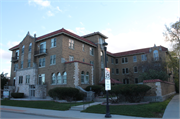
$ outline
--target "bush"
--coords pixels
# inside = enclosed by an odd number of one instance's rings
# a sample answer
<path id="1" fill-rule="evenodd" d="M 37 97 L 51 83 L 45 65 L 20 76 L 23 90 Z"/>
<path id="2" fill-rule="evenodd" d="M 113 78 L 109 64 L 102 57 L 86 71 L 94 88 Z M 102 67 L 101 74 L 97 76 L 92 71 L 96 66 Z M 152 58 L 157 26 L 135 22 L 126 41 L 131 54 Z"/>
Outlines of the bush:
<path id="1" fill-rule="evenodd" d="M 120 97 L 124 96 L 126 100 L 127 101 L 131 103 L 135 103 L 140 102 L 145 95 L 147 91 L 151 89 L 152 88 L 146 85 L 144 85 L 140 84 L 142 85 L 134 84 L 130 84 L 126 85 L 118 85 L 112 86 L 112 88 L 110 92 L 109 90 L 110 95 L 114 95 L 118 97 L 117 98 L 116 100 L 111 100 L 116 103 L 121 101 L 119 100 L 121 99 Z"/>
<path id="2" fill-rule="evenodd" d="M 101 95 L 99 94 L 103 91 L 102 90 L 104 87 L 100 85 L 89 85 L 91 86 L 87 86 L 85 89 L 86 91 L 90 91 L 90 87 L 92 92 L 93 91 L 95 94 L 96 95 Z"/>
<path id="3" fill-rule="evenodd" d="M 24 93 L 11 93 L 11 96 L 14 98 L 23 98 L 24 97 Z"/>
<path id="4" fill-rule="evenodd" d="M 75 96 L 75 100 L 83 100 L 84 98 L 85 96 L 86 98 L 86 94 L 81 92 L 80 92 Z"/>
<path id="5" fill-rule="evenodd" d="M 69 101 L 71 101 L 78 95 L 79 91 L 78 89 L 69 87 L 55 87 L 57 88 L 50 89 L 48 93 L 50 97 L 52 97 L 54 100 L 57 96 L 57 98 L 62 99 Z"/>

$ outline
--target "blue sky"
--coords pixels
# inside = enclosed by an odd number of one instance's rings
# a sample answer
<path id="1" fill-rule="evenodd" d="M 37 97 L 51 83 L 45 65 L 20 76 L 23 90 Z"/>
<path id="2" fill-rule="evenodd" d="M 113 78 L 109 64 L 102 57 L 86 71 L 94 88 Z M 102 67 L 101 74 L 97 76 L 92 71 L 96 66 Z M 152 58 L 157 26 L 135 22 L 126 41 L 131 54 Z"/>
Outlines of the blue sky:
<path id="1" fill-rule="evenodd" d="M 166 24 L 169 25 L 174 22 L 178 21 L 180 16 L 180 0 L 113 0 L 51 0 L 0 0 L 0 65 L 0 73 L 3 72 L 8 73 L 8 76 L 10 76 L 11 60 L 11 56 L 12 52 L 8 50 L 10 48 L 16 45 L 23 40 L 27 33 L 29 31 L 32 36 L 36 33 L 37 37 L 45 34 L 59 29 L 64 28 L 81 36 L 87 34 L 98 31 L 102 33 L 108 37 L 107 41 L 108 43 L 108 51 L 113 52 L 113 53 L 143 48 L 150 47 L 154 46 L 154 44 L 164 46 L 171 49 L 171 45 L 169 42 L 165 42 L 162 34 L 165 29 L 164 25 Z"/>

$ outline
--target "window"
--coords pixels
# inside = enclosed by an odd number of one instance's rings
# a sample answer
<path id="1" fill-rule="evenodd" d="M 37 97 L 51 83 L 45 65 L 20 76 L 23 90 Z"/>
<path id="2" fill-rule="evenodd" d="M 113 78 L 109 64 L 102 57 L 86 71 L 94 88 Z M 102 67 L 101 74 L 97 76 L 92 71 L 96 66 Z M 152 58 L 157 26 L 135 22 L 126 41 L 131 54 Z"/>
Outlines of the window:
<path id="1" fill-rule="evenodd" d="M 90 55 L 92 55 L 93 57 L 94 53 L 93 48 L 91 46 L 90 49 Z"/>
<path id="2" fill-rule="evenodd" d="M 116 69 L 116 74 L 119 74 L 119 69 Z"/>
<path id="3" fill-rule="evenodd" d="M 30 82 L 30 75 L 26 75 L 26 83 L 29 84 Z"/>
<path id="4" fill-rule="evenodd" d="M 52 65 L 56 64 L 56 55 L 52 55 L 50 58 L 50 65 Z"/>
<path id="5" fill-rule="evenodd" d="M 31 61 L 32 60 L 28 59 L 28 68 L 32 66 L 29 65 L 31 65 Z"/>
<path id="6" fill-rule="evenodd" d="M 82 46 L 82 51 L 85 51 L 85 47 L 83 43 Z"/>
<path id="7" fill-rule="evenodd" d="M 73 56 L 69 56 L 69 61 L 74 61 L 74 57 Z"/>
<path id="8" fill-rule="evenodd" d="M 19 50 L 16 50 L 15 57 L 17 59 L 19 59 Z"/>
<path id="9" fill-rule="evenodd" d="M 123 79 L 123 83 L 125 84 L 129 84 L 129 79 Z"/>
<path id="10" fill-rule="evenodd" d="M 85 59 L 83 59 L 83 62 L 85 62 Z"/>
<path id="11" fill-rule="evenodd" d="M 112 67 L 112 74 L 114 74 L 114 69 Z"/>
<path id="12" fill-rule="evenodd" d="M 40 45 L 40 53 L 46 53 L 46 42 L 42 42 Z"/>
<path id="13" fill-rule="evenodd" d="M 23 69 L 23 61 L 21 61 L 21 69 Z"/>
<path id="14" fill-rule="evenodd" d="M 135 83 L 138 83 L 138 78 L 135 78 Z"/>
<path id="15" fill-rule="evenodd" d="M 45 58 L 40 58 L 39 61 L 39 67 L 45 67 Z"/>
<path id="16" fill-rule="evenodd" d="M 90 61 L 90 63 L 94 68 L 94 62 L 92 61 Z"/>
<path id="17" fill-rule="evenodd" d="M 45 74 L 40 74 L 39 77 L 38 84 L 40 85 L 44 85 L 45 83 Z"/>
<path id="18" fill-rule="evenodd" d="M 57 80 L 57 84 L 62 84 L 62 82 L 61 73 L 58 73 Z"/>
<path id="19" fill-rule="evenodd" d="M 29 52 L 31 52 L 32 48 L 32 43 L 30 43 L 29 46 Z"/>
<path id="20" fill-rule="evenodd" d="M 85 84 L 89 84 L 89 71 L 88 73 L 87 71 L 86 76 Z"/>
<path id="21" fill-rule="evenodd" d="M 67 84 L 67 73 L 65 71 L 63 74 L 63 84 Z"/>
<path id="22" fill-rule="evenodd" d="M 114 64 L 114 58 L 111 58 L 111 63 Z"/>
<path id="23" fill-rule="evenodd" d="M 123 57 L 122 60 L 123 65 L 124 63 L 128 63 L 128 58 L 127 57 Z"/>
<path id="24" fill-rule="evenodd" d="M 134 67 L 134 73 L 137 73 L 138 72 L 137 67 Z"/>
<path id="25" fill-rule="evenodd" d="M 14 64 L 14 71 L 17 71 L 18 67 L 18 64 Z"/>
<path id="26" fill-rule="evenodd" d="M 84 84 L 84 71 L 82 71 L 81 74 L 81 84 Z"/>
<path id="27" fill-rule="evenodd" d="M 115 59 L 116 64 L 118 64 L 118 59 Z"/>
<path id="28" fill-rule="evenodd" d="M 22 50 L 22 54 L 24 54 L 24 48 L 25 46 L 23 44 Z"/>
<path id="29" fill-rule="evenodd" d="M 54 72 L 52 75 L 52 80 L 51 84 L 55 84 L 56 82 L 56 77 Z"/>
<path id="30" fill-rule="evenodd" d="M 69 47 L 70 49 L 74 49 L 74 40 L 69 39 Z"/>
<path id="31" fill-rule="evenodd" d="M 122 71 L 123 74 L 128 74 L 129 72 L 128 68 L 123 68 Z"/>
<path id="32" fill-rule="evenodd" d="M 158 51 L 156 50 L 154 50 L 153 53 L 154 61 L 158 61 L 159 59 Z"/>
<path id="33" fill-rule="evenodd" d="M 22 84 L 23 82 L 23 76 L 19 76 L 19 84 Z"/>
<path id="34" fill-rule="evenodd" d="M 133 62 L 137 62 L 137 56 L 133 56 Z"/>
<path id="35" fill-rule="evenodd" d="M 147 56 L 148 55 L 145 54 L 141 55 L 141 59 L 142 61 L 146 61 L 147 60 Z"/>
<path id="36" fill-rule="evenodd" d="M 56 38 L 52 38 L 54 39 L 51 39 L 51 48 L 56 46 Z"/>

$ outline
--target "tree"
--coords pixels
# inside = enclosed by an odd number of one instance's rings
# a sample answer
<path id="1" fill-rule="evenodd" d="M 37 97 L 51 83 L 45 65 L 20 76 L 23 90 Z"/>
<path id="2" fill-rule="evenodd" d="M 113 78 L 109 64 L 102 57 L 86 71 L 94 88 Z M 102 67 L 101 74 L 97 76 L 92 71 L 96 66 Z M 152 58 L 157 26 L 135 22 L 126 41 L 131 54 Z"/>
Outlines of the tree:
<path id="1" fill-rule="evenodd" d="M 1 89 L 4 89 L 5 84 L 7 84 L 8 80 L 8 78 L 6 78 L 7 73 L 4 74 L 2 71 L 1 76 Z"/>

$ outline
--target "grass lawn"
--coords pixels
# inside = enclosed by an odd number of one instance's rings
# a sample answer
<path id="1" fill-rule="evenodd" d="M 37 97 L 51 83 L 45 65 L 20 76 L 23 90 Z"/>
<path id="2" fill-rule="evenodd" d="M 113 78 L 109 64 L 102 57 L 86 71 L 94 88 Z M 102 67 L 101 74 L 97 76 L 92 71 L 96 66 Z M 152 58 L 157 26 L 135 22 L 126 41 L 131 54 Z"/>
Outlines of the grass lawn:
<path id="1" fill-rule="evenodd" d="M 161 118 L 163 115 L 166 108 L 166 107 L 174 95 L 172 96 L 168 99 L 163 102 L 153 103 L 146 104 L 140 105 L 121 105 L 113 106 L 109 106 L 110 108 L 110 114 L 124 115 L 128 116 L 145 117 L 150 117 Z M 104 105 L 96 105 L 92 106 L 88 108 L 87 109 L 82 111 L 83 112 L 94 113 L 98 113 L 105 114 L 106 112 L 106 106 Z"/>
<path id="2" fill-rule="evenodd" d="M 60 103 L 52 101 L 24 101 L 8 100 L 1 100 L 1 105 L 12 106 L 25 107 L 32 108 L 47 109 L 55 110 L 59 110 L 63 111 L 68 110 L 72 107 L 71 106 L 83 105 L 84 104 L 90 103 L 92 102 L 88 102 L 82 103 L 84 102 L 70 103 Z"/>

